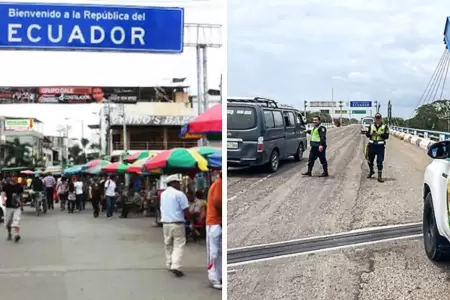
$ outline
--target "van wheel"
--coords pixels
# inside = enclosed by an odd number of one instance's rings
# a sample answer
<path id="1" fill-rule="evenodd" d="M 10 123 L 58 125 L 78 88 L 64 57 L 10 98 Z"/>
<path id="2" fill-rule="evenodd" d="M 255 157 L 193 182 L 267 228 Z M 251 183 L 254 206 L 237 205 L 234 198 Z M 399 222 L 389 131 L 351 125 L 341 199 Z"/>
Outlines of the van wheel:
<path id="1" fill-rule="evenodd" d="M 448 252 L 441 250 L 444 248 L 449 248 L 450 244 L 445 238 L 440 235 L 437 227 L 435 215 L 432 202 L 432 197 L 431 193 L 428 193 L 425 199 L 423 215 L 423 230 L 424 246 L 427 257 L 431 260 L 436 262 L 448 260 L 449 256 Z"/>
<path id="2" fill-rule="evenodd" d="M 296 154 L 294 156 L 295 161 L 297 161 L 297 162 L 302 160 L 303 158 L 304 148 L 303 143 L 299 143 L 299 144 Z"/>
<path id="3" fill-rule="evenodd" d="M 278 150 L 273 150 L 271 154 L 269 164 L 268 163 L 269 171 L 272 173 L 278 172 L 277 171 L 279 167 L 279 155 L 277 151 Z"/>

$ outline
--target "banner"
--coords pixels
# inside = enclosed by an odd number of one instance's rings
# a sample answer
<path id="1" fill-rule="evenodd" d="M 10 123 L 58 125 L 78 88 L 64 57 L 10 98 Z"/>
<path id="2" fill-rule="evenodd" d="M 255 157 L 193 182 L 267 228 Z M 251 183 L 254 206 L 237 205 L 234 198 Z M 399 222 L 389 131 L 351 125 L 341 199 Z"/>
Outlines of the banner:
<path id="1" fill-rule="evenodd" d="M 140 90 L 138 87 L 0 87 L 0 104 L 32 104 L 36 103 L 51 104 L 67 104 L 106 103 L 116 103 L 133 104 L 137 102 L 139 98 Z"/>
<path id="2" fill-rule="evenodd" d="M 155 126 L 182 126 L 191 121 L 196 117 L 190 116 L 158 116 L 154 115 L 142 116 L 134 116 L 126 116 L 126 125 Z M 123 118 L 119 116 L 113 116 L 111 120 L 111 126 L 123 125 Z"/>
<path id="3" fill-rule="evenodd" d="M 184 17 L 184 8 L 134 6 L 124 6 L 77 4 L 8 3 L 0 3 L 0 48 L 11 49 L 56 50 L 73 50 L 139 52 L 183 53 Z"/>
<path id="4" fill-rule="evenodd" d="M 6 119 L 5 122 L 5 131 L 23 131 L 32 130 L 33 128 L 33 120 L 31 119 Z"/>

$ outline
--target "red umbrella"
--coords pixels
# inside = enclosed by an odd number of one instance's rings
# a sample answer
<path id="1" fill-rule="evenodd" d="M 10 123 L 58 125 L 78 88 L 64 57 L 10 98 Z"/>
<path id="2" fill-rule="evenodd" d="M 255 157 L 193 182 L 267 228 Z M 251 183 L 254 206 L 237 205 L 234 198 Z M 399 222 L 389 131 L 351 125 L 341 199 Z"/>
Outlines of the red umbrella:
<path id="1" fill-rule="evenodd" d="M 29 170 L 23 170 L 25 171 L 20 171 L 21 174 L 30 175 L 32 175 L 36 172 Z"/>
<path id="2" fill-rule="evenodd" d="M 215 133 L 222 133 L 222 104 L 217 104 L 202 114 L 195 118 L 195 119 L 188 123 L 188 133 L 202 134 Z"/>

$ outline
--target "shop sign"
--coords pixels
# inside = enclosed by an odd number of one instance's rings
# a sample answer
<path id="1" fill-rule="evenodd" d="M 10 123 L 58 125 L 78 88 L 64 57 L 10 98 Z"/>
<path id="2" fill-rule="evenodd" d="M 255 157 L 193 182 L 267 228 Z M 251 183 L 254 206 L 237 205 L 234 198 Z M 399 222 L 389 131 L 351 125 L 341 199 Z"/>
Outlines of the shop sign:
<path id="1" fill-rule="evenodd" d="M 5 121 L 5 130 L 8 131 L 22 131 L 31 130 L 33 127 L 33 120 L 31 119 L 8 119 L 6 120 Z"/>
<path id="2" fill-rule="evenodd" d="M 182 126 L 187 123 L 193 120 L 194 116 L 153 116 L 150 115 L 146 116 L 126 116 L 126 125 L 150 126 Z M 123 125 L 123 118 L 119 116 L 112 117 L 111 125 Z"/>

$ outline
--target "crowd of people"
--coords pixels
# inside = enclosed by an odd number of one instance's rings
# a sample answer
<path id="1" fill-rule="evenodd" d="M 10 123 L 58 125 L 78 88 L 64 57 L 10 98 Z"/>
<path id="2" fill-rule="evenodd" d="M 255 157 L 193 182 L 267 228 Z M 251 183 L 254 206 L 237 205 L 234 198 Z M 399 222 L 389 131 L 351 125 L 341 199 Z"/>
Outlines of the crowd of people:
<path id="1" fill-rule="evenodd" d="M 70 214 L 85 210 L 87 201 L 91 201 L 93 208 L 93 217 L 98 218 L 101 212 L 106 212 L 106 218 L 111 219 L 116 209 L 118 199 L 121 207 L 121 218 L 126 218 L 134 206 L 142 209 L 143 198 L 158 199 L 157 204 L 163 229 L 166 261 L 166 267 L 178 277 L 184 276 L 181 266 L 184 249 L 188 238 L 196 240 L 200 237 L 206 238 L 208 265 L 208 277 L 212 287 L 220 290 L 222 286 L 222 181 L 221 175 L 212 184 L 207 191 L 188 185 L 182 188 L 182 174 L 169 175 L 166 179 L 167 188 L 158 196 L 155 190 L 148 195 L 143 194 L 144 189 L 142 181 L 138 176 L 132 178 L 126 190 L 123 184 L 119 182 L 118 177 L 113 175 L 100 177 L 86 175 L 62 177 L 56 179 L 52 174 L 34 174 L 32 178 L 24 178 L 13 175 L 7 176 L 0 181 L 2 203 L 7 208 L 4 220 L 8 235 L 7 239 L 17 242 L 21 239 L 20 234 L 20 222 L 24 204 L 24 190 L 31 190 L 33 194 L 42 193 L 45 197 L 48 209 L 54 210 L 55 202 L 59 202 L 61 211 L 66 211 Z"/>

